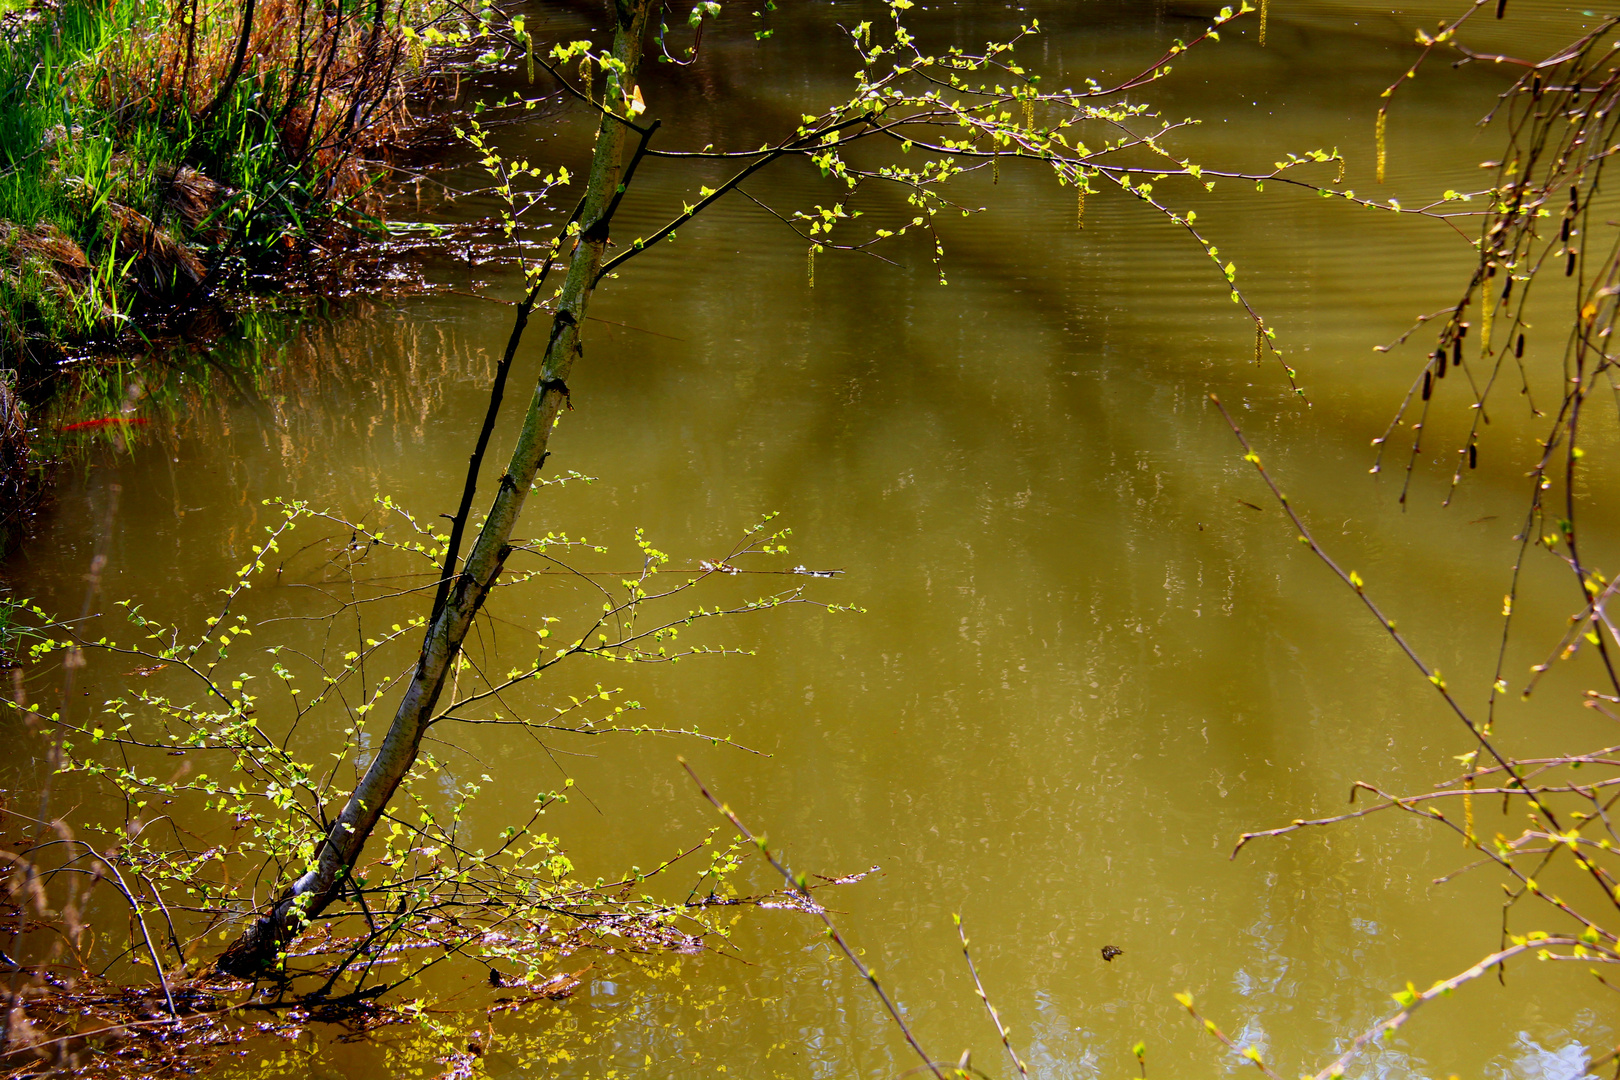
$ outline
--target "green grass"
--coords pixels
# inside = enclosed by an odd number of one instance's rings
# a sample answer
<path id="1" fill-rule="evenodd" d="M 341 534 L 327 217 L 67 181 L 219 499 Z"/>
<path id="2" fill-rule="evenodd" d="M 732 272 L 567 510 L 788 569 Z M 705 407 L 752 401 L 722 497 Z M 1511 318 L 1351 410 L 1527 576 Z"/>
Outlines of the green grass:
<path id="1" fill-rule="evenodd" d="M 124 0 L 93 9 L 79 0 L 70 0 L 57 11 L 41 13 L 0 44 L 0 219 L 7 235 L 0 247 L 0 349 L 16 352 L 31 342 L 49 347 L 111 331 L 126 319 L 131 302 L 113 237 L 107 234 L 108 213 L 114 202 L 137 206 L 151 199 L 153 161 L 149 153 L 138 158 L 121 147 L 116 119 L 96 104 L 91 87 L 103 75 L 102 60 L 114 42 L 151 16 L 152 6 L 140 0 Z M 133 146 L 159 149 L 138 124 L 129 127 Z"/>

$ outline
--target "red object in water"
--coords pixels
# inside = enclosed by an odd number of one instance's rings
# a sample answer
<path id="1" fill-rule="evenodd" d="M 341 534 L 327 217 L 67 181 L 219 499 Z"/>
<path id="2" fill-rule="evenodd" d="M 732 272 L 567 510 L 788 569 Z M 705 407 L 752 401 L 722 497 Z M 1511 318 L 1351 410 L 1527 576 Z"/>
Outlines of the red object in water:
<path id="1" fill-rule="evenodd" d="M 63 426 L 59 431 L 64 432 L 102 428 L 107 426 L 132 424 L 137 425 L 148 425 L 149 420 L 142 418 L 109 417 L 78 422 Z"/>

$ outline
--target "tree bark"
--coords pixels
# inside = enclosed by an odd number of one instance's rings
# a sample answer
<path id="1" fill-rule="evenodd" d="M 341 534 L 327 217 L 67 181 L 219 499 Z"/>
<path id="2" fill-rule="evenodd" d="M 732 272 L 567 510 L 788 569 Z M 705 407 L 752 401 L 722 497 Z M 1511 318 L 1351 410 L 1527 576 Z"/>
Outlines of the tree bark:
<path id="1" fill-rule="evenodd" d="M 452 586 L 443 608 L 430 623 L 416 670 L 375 757 L 327 833 L 313 865 L 221 955 L 216 967 L 222 972 L 248 978 L 274 969 L 287 944 L 339 897 L 367 839 L 404 776 L 411 769 L 441 693 L 474 618 L 510 554 L 510 538 L 532 484 L 546 455 L 550 433 L 568 400 L 567 379 L 580 352 L 579 331 L 605 257 L 608 223 L 624 166 L 625 125 L 611 117 L 602 118 L 580 217 L 581 229 L 555 309 L 540 375 L 506 472 L 501 477 L 488 517 Z M 623 65 L 629 93 L 639 72 L 645 26 L 652 0 L 613 0 L 614 55 Z"/>

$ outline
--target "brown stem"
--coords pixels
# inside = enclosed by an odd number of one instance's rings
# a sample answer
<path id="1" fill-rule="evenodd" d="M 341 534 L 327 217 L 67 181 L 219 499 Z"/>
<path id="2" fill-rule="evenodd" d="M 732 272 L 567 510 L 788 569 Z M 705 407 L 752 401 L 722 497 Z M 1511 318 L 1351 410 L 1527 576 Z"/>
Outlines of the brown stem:
<path id="1" fill-rule="evenodd" d="M 547 452 L 550 434 L 568 401 L 567 379 L 580 352 L 579 332 L 603 262 L 607 238 L 584 232 L 572 250 L 566 279 L 556 301 L 553 322 L 540 374 L 506 472 L 502 476 L 488 515 L 436 618 L 431 619 L 416 666 L 389 728 L 362 778 L 326 832 L 314 864 L 218 958 L 217 968 L 224 973 L 251 978 L 276 967 L 285 946 L 339 897 L 368 837 L 412 766 L 467 633 L 512 550 L 510 540 L 524 503 Z M 626 128 L 614 119 L 605 118 L 599 130 L 580 221 L 603 222 L 621 179 Z M 620 0 L 613 52 L 630 82 L 639 70 L 645 25 L 652 0 Z"/>
<path id="2" fill-rule="evenodd" d="M 199 126 L 205 124 L 222 105 L 233 91 L 244 67 L 249 43 L 252 32 L 256 0 L 244 0 L 244 10 L 234 58 L 227 76 L 215 97 L 199 116 L 198 121 Z"/>

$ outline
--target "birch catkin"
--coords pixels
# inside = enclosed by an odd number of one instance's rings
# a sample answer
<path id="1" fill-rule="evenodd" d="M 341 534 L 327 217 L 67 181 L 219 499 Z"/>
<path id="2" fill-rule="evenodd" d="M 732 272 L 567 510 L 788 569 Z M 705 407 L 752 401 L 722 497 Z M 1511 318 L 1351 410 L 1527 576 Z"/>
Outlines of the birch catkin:
<path id="1" fill-rule="evenodd" d="M 1380 107 L 1375 123 L 1376 161 L 1376 179 L 1379 184 L 1384 183 L 1386 168 L 1386 137 L 1387 107 Z"/>

